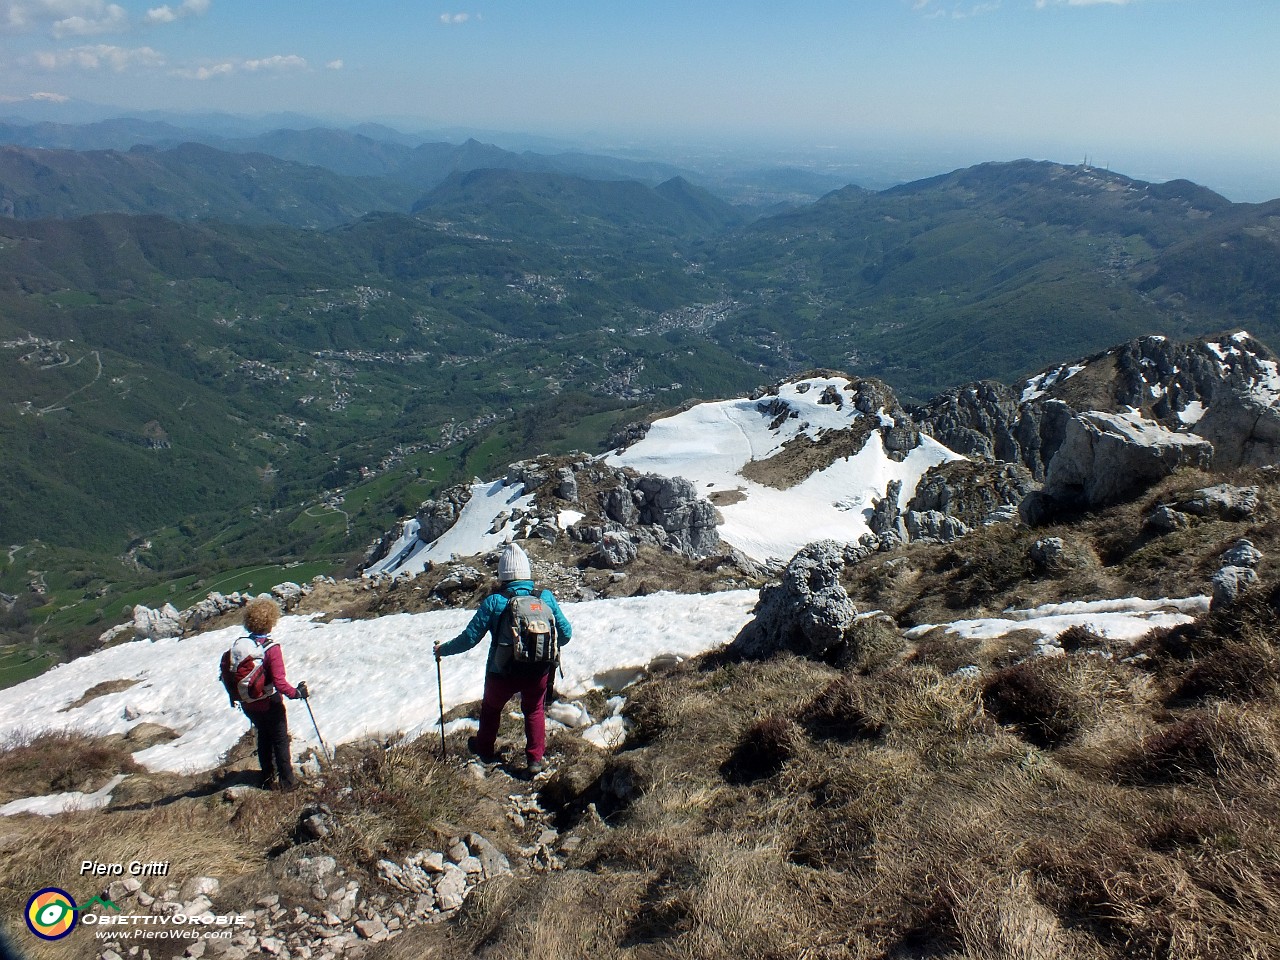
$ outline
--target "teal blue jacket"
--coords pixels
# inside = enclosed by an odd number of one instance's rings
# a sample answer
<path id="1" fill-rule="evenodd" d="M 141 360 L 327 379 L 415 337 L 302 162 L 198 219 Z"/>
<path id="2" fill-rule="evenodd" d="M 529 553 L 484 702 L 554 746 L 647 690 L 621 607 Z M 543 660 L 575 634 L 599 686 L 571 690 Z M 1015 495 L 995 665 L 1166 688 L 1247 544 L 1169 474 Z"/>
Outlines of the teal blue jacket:
<path id="1" fill-rule="evenodd" d="M 442 657 L 462 653 L 475 647 L 487 633 L 494 639 L 502 614 L 508 605 L 510 597 L 518 594 L 533 595 L 536 588 L 532 580 L 516 580 L 505 584 L 500 591 L 485 598 L 462 633 L 440 646 L 438 654 Z M 559 646 L 567 644 L 572 636 L 572 628 L 549 590 L 543 590 L 537 595 L 551 609 L 556 625 Z M 495 666 L 498 645 L 491 642 L 486 667 L 487 672 L 500 672 Z"/>

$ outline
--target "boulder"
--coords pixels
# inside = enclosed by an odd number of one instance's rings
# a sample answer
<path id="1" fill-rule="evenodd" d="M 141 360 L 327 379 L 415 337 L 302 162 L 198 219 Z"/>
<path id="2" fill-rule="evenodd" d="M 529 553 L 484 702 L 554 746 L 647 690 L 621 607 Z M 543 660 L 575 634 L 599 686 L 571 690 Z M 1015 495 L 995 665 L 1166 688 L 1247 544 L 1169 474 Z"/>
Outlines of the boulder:
<path id="1" fill-rule="evenodd" d="M 575 472 L 571 467 L 565 466 L 557 469 L 555 473 L 555 494 L 559 499 L 570 502 L 577 502 L 579 498 L 579 491 Z"/>
<path id="2" fill-rule="evenodd" d="M 1197 436 L 1175 432 L 1133 413 L 1113 414 L 1094 411 L 1073 416 L 1067 423 L 1064 439 L 1048 465 L 1043 490 L 1023 500 L 1022 515 L 1029 523 L 1042 522 L 1060 509 L 1083 509 L 1099 507 L 1130 499 L 1179 468 L 1186 466 L 1205 468 L 1212 462 L 1213 449 L 1210 443 Z"/>
<path id="3" fill-rule="evenodd" d="M 158 609 L 153 609 L 140 605 L 136 606 L 133 611 L 133 629 L 136 636 L 145 639 L 156 640 L 183 636 L 184 631 L 179 611 L 169 603 Z"/>
<path id="4" fill-rule="evenodd" d="M 948 543 L 967 535 L 970 531 L 969 527 L 960 520 L 936 510 L 919 511 L 909 510 L 905 515 L 905 527 L 912 541 Z"/>
<path id="5" fill-rule="evenodd" d="M 1043 571 L 1055 571 L 1067 568 L 1071 564 L 1067 563 L 1067 550 L 1065 542 L 1059 537 L 1037 539 L 1032 545 L 1029 551 L 1029 557 L 1036 568 Z"/>
<path id="6" fill-rule="evenodd" d="M 1255 516 L 1260 504 L 1259 488 L 1255 486 L 1233 486 L 1226 483 L 1198 489 L 1192 497 L 1176 504 L 1176 510 L 1204 518 L 1233 521 L 1239 521 Z"/>
<path id="7" fill-rule="evenodd" d="M 606 569 L 620 569 L 636 559 L 638 555 L 638 549 L 635 540 L 625 530 L 613 530 L 604 534 L 588 561 L 591 566 Z"/>
<path id="8" fill-rule="evenodd" d="M 292 582 L 283 582 L 272 587 L 270 593 L 280 604 L 283 610 L 288 611 L 296 607 L 308 591 L 300 585 Z"/>
<path id="9" fill-rule="evenodd" d="M 464 508 L 471 498 L 471 489 L 469 485 L 458 485 L 445 491 L 440 497 L 422 502 L 415 517 L 419 523 L 418 538 L 426 543 L 431 543 L 453 527 Z"/>
<path id="10" fill-rule="evenodd" d="M 845 645 L 845 635 L 857 617 L 857 609 L 838 580 L 845 565 L 845 545 L 828 540 L 809 544 L 789 562 L 779 583 L 763 589 L 751 620 L 731 643 L 729 652 L 743 657 L 762 658 L 785 650 L 821 659 L 836 653 Z"/>
<path id="11" fill-rule="evenodd" d="M 1242 538 L 1226 551 L 1222 555 L 1220 559 L 1223 566 L 1256 568 L 1263 558 L 1262 552 L 1257 549 L 1250 540 Z"/>
<path id="12" fill-rule="evenodd" d="M 1215 610 L 1234 605 L 1242 593 L 1258 580 L 1257 572 L 1251 567 L 1233 566 L 1223 566 L 1211 578 L 1212 592 L 1211 609 Z"/>
<path id="13" fill-rule="evenodd" d="M 1192 522 L 1190 515 L 1169 505 L 1162 505 L 1155 508 L 1145 521 L 1148 529 L 1158 534 L 1170 533 L 1190 526 Z"/>

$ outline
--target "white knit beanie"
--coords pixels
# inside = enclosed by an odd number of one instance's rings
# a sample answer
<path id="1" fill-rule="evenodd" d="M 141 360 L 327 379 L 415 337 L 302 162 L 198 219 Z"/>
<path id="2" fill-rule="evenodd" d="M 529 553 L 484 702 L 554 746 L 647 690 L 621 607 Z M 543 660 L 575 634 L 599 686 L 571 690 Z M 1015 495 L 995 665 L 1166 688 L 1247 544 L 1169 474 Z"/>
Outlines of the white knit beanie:
<path id="1" fill-rule="evenodd" d="M 504 546 L 498 565 L 498 580 L 504 583 L 516 580 L 532 580 L 531 566 L 528 556 L 520 546 L 514 543 L 509 543 Z"/>

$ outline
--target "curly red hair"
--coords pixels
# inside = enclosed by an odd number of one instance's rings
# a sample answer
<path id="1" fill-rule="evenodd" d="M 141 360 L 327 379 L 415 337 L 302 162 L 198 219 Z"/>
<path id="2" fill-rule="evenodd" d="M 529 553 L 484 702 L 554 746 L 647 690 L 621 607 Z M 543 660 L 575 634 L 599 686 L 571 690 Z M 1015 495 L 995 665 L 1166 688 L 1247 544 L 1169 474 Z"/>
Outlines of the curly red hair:
<path id="1" fill-rule="evenodd" d="M 246 606 L 244 612 L 244 625 L 251 634 L 268 635 L 281 617 L 281 610 L 274 600 L 264 597 L 252 599 Z"/>

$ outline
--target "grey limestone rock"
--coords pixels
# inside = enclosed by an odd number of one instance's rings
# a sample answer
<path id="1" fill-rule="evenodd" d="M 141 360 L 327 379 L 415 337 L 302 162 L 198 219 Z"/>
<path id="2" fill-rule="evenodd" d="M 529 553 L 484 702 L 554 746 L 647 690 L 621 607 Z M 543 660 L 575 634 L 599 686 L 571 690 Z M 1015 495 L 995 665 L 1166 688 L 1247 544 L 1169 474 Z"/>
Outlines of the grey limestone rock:
<path id="1" fill-rule="evenodd" d="M 637 558 L 638 550 L 635 540 L 624 530 L 615 530 L 605 533 L 589 559 L 590 565 L 605 569 L 618 569 L 625 566 Z"/>
<path id="2" fill-rule="evenodd" d="M 948 543 L 967 535 L 971 529 L 960 520 L 936 510 L 918 511 L 909 509 L 904 516 L 906 529 L 912 541 Z"/>
<path id="3" fill-rule="evenodd" d="M 1263 559 L 1263 554 L 1253 544 L 1249 539 L 1241 538 L 1233 546 L 1223 553 L 1220 559 L 1223 565 L 1227 567 L 1239 567 L 1256 568 Z"/>
<path id="4" fill-rule="evenodd" d="M 509 466 L 504 481 L 507 486 L 522 484 L 526 492 L 530 492 L 545 484 L 551 476 L 548 466 L 537 459 L 516 462 Z"/>
<path id="5" fill-rule="evenodd" d="M 1038 569 L 1051 571 L 1062 569 L 1068 565 L 1066 561 L 1067 553 L 1065 542 L 1059 537 L 1037 539 L 1032 545 L 1029 551 L 1029 555 L 1032 562 Z"/>
<path id="6" fill-rule="evenodd" d="M 1220 484 L 1197 490 L 1192 497 L 1177 504 L 1175 508 L 1182 512 L 1205 518 L 1235 521 L 1247 519 L 1255 515 L 1260 505 L 1259 487 L 1255 486 L 1235 486 L 1227 484 Z"/>
<path id="7" fill-rule="evenodd" d="M 577 502 L 579 498 L 579 490 L 575 473 L 571 467 L 566 466 L 556 469 L 555 478 L 556 483 L 555 494 L 559 499 L 569 502 Z"/>
<path id="8" fill-rule="evenodd" d="M 642 496 L 638 503 L 640 522 L 661 528 L 679 552 L 692 557 L 703 557 L 714 553 L 720 546 L 720 538 L 716 529 L 717 517 L 714 506 L 708 501 L 699 497 L 693 483 L 681 477 L 669 478 L 651 474 L 635 479 L 633 489 Z"/>
<path id="9" fill-rule="evenodd" d="M 845 565 L 845 545 L 829 540 L 810 544 L 797 553 L 787 566 L 780 583 L 763 588 L 752 619 L 731 643 L 731 653 L 758 659 L 785 650 L 821 659 L 838 649 L 845 642 L 845 634 L 857 616 L 857 609 L 838 580 Z"/>
<path id="10" fill-rule="evenodd" d="M 172 604 L 167 603 L 157 610 L 140 605 L 133 607 L 133 628 L 135 635 L 140 638 L 152 640 L 164 639 L 183 636 L 184 629 L 179 612 Z"/>
<path id="11" fill-rule="evenodd" d="M 453 526 L 471 497 L 471 487 L 465 484 L 455 486 L 442 493 L 440 497 L 422 502 L 416 515 L 419 525 L 418 538 L 424 542 L 429 543 L 437 539 Z"/>
<path id="12" fill-rule="evenodd" d="M 1221 568 L 1214 574 L 1211 581 L 1212 589 L 1211 609 L 1218 609 L 1235 605 L 1241 594 L 1258 580 L 1257 572 L 1252 567 L 1227 565 Z"/>
<path id="13" fill-rule="evenodd" d="M 931 468 L 921 479 L 906 508 L 909 513 L 936 512 L 959 521 L 968 531 L 991 521 L 1000 511 L 1014 509 L 1031 492 L 1039 487 L 1028 469 L 1020 464 L 991 462 L 979 460 L 953 460 Z M 908 529 L 911 533 L 911 522 L 908 516 Z"/>
<path id="14" fill-rule="evenodd" d="M 1154 509 L 1147 519 L 1146 524 L 1149 529 L 1157 533 L 1168 533 L 1189 527 L 1192 522 L 1191 516 L 1187 513 L 1167 505 L 1160 505 Z"/>
<path id="15" fill-rule="evenodd" d="M 1062 509 L 1095 508 L 1132 498 L 1181 466 L 1208 467 L 1213 455 L 1212 445 L 1201 438 L 1168 430 L 1153 422 L 1131 415 L 1113 415 L 1094 411 L 1073 416 L 1068 422 L 1065 437 L 1049 464 L 1043 490 L 1023 500 L 1022 515 L 1030 523 L 1042 522 Z"/>
<path id="16" fill-rule="evenodd" d="M 885 497 L 875 500 L 872 515 L 868 522 L 871 531 L 879 537 L 894 537 L 901 542 L 908 540 L 907 530 L 899 503 L 903 484 L 898 480 L 893 480 L 888 483 Z"/>

